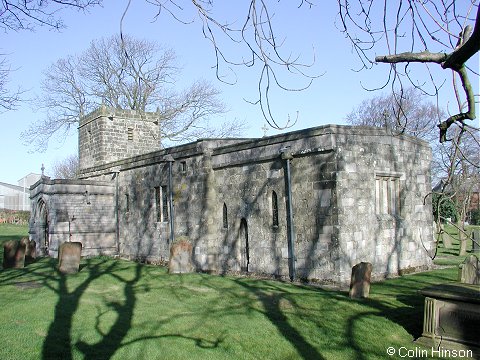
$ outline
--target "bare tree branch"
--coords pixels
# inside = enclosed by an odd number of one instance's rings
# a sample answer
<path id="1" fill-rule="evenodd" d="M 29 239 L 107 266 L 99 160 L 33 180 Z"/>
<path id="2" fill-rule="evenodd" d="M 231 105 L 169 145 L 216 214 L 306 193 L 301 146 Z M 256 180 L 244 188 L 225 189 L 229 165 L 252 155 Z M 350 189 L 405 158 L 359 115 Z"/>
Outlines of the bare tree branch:
<path id="1" fill-rule="evenodd" d="M 469 73 L 479 76 L 476 67 L 470 68 L 466 63 L 480 51 L 480 9 L 477 1 L 473 0 L 459 4 L 445 0 L 426 0 L 422 1 L 406 0 L 395 0 L 378 4 L 372 0 L 362 1 L 338 0 L 340 18 L 343 30 L 352 43 L 364 67 L 371 67 L 369 51 L 380 46 L 383 41 L 389 54 L 375 56 L 375 63 L 390 63 L 392 76 L 388 81 L 401 83 L 401 77 L 405 76 L 415 87 L 424 87 L 417 83 L 418 79 L 412 78 L 407 70 L 409 63 L 424 63 L 428 71 L 428 64 L 438 64 L 444 69 L 450 69 L 459 76 L 462 85 L 465 102 L 459 98 L 458 113 L 452 115 L 439 123 L 440 141 L 445 142 L 448 128 L 455 123 L 463 125 L 463 120 L 475 120 L 475 91 L 472 87 L 469 78 Z M 429 49 L 438 46 L 442 48 L 440 52 L 431 52 Z M 406 64 L 403 74 L 396 64 Z M 430 81 L 437 90 L 438 86 L 430 74 Z M 381 21 L 375 20 L 381 14 Z M 399 49 L 408 51 L 400 52 Z"/>
<path id="2" fill-rule="evenodd" d="M 209 118 L 223 114 L 226 110 L 225 106 L 219 98 L 219 91 L 206 81 L 197 81 L 189 88 L 183 91 L 176 90 L 175 86 L 180 70 L 176 65 L 175 53 L 169 49 L 163 49 L 156 43 L 137 39 L 124 35 L 93 41 L 85 52 L 77 56 L 69 56 L 59 60 L 44 72 L 42 87 L 43 94 L 37 101 L 39 108 L 45 111 L 46 115 L 44 119 L 31 124 L 30 128 L 23 132 L 22 136 L 27 143 L 34 144 L 37 150 L 44 150 L 47 146 L 50 138 L 57 135 L 64 139 L 71 129 L 76 129 L 80 117 L 103 105 L 115 108 L 136 110 L 141 114 L 148 112 L 158 112 L 162 140 L 182 141 L 203 135 L 202 130 L 206 135 L 215 133 L 208 122 Z M 243 130 L 243 125 L 230 123 L 231 135 L 236 135 Z M 219 125 L 224 130 L 229 127 Z"/>
<path id="3" fill-rule="evenodd" d="M 273 5 L 263 0 L 249 0 L 245 6 L 245 13 L 239 15 L 239 19 L 233 19 L 229 21 L 221 21 L 215 10 L 218 6 L 212 0 L 190 0 L 190 4 L 201 24 L 204 37 L 209 40 L 214 52 L 216 62 L 215 66 L 217 78 L 224 83 L 231 84 L 237 82 L 232 67 L 242 66 L 259 69 L 258 91 L 257 98 L 249 103 L 259 105 L 263 115 L 269 125 L 277 129 L 283 129 L 294 124 L 289 120 L 283 123 L 274 115 L 270 105 L 271 87 L 274 86 L 285 91 L 298 91 L 308 88 L 318 75 L 312 75 L 308 72 L 315 62 L 315 56 L 310 63 L 302 61 L 300 56 L 285 55 L 281 50 L 284 43 L 278 35 L 274 23 Z M 146 0 L 157 8 L 156 19 L 164 11 L 182 23 L 193 23 L 193 19 L 185 20 L 188 6 L 179 1 L 173 0 Z M 234 43 L 245 50 L 239 59 L 231 54 L 226 54 L 222 45 L 223 40 Z M 280 80 L 279 74 L 284 72 L 306 81 L 303 86 L 293 87 Z M 314 6 L 314 2 L 302 0 L 298 2 L 298 8 Z M 233 81 L 228 75 L 234 75 Z"/>
<path id="4" fill-rule="evenodd" d="M 17 106 L 20 101 L 20 96 L 22 92 L 20 89 L 13 92 L 7 89 L 7 85 L 9 81 L 9 75 L 11 71 L 11 68 L 7 61 L 6 57 L 1 57 L 0 60 L 0 113 L 7 111 L 16 109 Z"/>
<path id="5" fill-rule="evenodd" d="M 103 0 L 53 0 L 49 1 L 41 0 L 0 0 L 0 27 L 7 31 L 11 30 L 15 31 L 22 30 L 32 30 L 37 26 L 46 26 L 57 30 L 65 27 L 64 23 L 57 15 L 66 8 L 73 8 L 81 11 L 85 11 L 94 6 L 101 5 Z"/>

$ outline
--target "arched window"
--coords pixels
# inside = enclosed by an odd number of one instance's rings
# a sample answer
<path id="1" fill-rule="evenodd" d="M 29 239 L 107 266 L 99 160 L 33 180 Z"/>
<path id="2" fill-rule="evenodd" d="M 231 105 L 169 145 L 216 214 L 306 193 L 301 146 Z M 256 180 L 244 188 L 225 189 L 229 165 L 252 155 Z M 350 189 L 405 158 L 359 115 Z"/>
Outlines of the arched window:
<path id="1" fill-rule="evenodd" d="M 277 226 L 279 225 L 278 214 L 278 200 L 277 195 L 275 191 L 272 191 L 272 224 L 273 226 Z"/>
<path id="2" fill-rule="evenodd" d="M 225 203 L 223 205 L 223 228 L 226 229 L 228 228 L 228 218 L 227 207 Z"/>

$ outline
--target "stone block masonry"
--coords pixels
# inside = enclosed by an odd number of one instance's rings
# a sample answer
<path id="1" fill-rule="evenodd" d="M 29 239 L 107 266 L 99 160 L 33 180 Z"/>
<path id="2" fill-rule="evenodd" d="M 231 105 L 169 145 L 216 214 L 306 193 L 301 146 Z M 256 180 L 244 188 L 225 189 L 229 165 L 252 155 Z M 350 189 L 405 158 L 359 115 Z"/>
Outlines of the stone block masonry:
<path id="1" fill-rule="evenodd" d="M 192 245 L 192 264 L 196 270 L 219 273 L 236 272 L 250 272 L 288 278 L 293 269 L 297 278 L 323 282 L 349 283 L 352 266 L 363 261 L 373 264 L 372 279 L 396 275 L 402 271 L 428 268 L 432 264 L 427 250 L 433 247 L 431 204 L 422 204 L 430 182 L 430 149 L 425 142 L 409 136 L 391 136 L 384 129 L 330 125 L 258 139 L 204 139 L 175 147 L 142 153 L 123 158 L 112 149 L 90 142 L 92 153 L 85 147 L 80 171 L 82 180 L 70 183 L 62 193 L 58 182 L 54 188 L 47 180 L 32 187 L 32 200 L 38 209 L 38 225 L 31 224 L 31 234 L 43 242 L 47 227 L 50 253 L 54 253 L 58 235 L 67 233 L 74 206 L 79 209 L 73 224 L 83 245 L 83 251 L 94 253 L 114 253 L 127 258 L 167 264 L 170 256 L 170 220 L 173 215 L 175 227 L 174 237 L 187 237 Z M 85 127 L 112 121 L 102 112 L 90 115 L 81 125 L 79 144 L 87 144 Z M 176 159 L 172 166 L 173 186 L 169 189 L 167 154 Z M 289 153 L 291 177 L 287 179 L 285 157 L 281 158 L 281 151 Z M 287 187 L 292 190 L 292 214 L 287 213 Z M 87 207 L 85 192 L 90 185 L 90 203 Z M 170 214 L 170 193 L 173 197 L 174 213 Z M 127 119 L 134 124 L 141 124 L 144 119 Z M 62 211 L 69 214 L 62 222 Z M 287 227 L 291 215 L 292 230 Z"/>
<path id="2" fill-rule="evenodd" d="M 52 180 L 43 177 L 34 187 L 31 191 L 31 197 L 33 209 L 30 221 L 30 238 L 36 242 L 36 249 L 48 248 L 47 254 L 57 258 L 60 244 L 65 242 L 76 241 L 83 244 L 82 255 L 109 254 L 116 254 L 118 250 L 116 231 L 115 202 L 115 188 L 114 184 L 81 180 Z M 46 213 L 40 210 L 44 205 L 47 209 Z"/>
<path id="3" fill-rule="evenodd" d="M 159 117 L 159 113 L 149 113 L 125 110 L 114 109 L 103 106 L 97 110 L 89 114 L 81 119 L 79 125 L 79 154 L 80 168 L 84 169 L 146 153 L 160 149 L 160 129 L 158 123 Z"/>

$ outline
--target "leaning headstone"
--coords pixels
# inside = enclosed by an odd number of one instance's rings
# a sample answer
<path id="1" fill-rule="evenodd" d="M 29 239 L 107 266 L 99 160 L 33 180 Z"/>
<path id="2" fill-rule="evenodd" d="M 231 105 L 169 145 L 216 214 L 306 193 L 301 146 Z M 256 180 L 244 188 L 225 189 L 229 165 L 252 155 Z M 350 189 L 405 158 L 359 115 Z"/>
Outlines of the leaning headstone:
<path id="1" fill-rule="evenodd" d="M 353 267 L 352 271 L 349 295 L 352 298 L 368 298 L 369 294 L 371 277 L 372 268 L 372 264 L 367 262 L 361 262 Z"/>
<path id="2" fill-rule="evenodd" d="M 459 265 L 458 280 L 459 282 L 467 284 L 480 285 L 480 276 L 479 259 L 473 254 L 466 257 L 463 263 Z"/>
<path id="3" fill-rule="evenodd" d="M 446 233 L 448 232 L 443 232 L 442 235 L 442 240 L 444 247 L 444 248 L 448 249 L 452 249 L 453 245 L 453 239 L 450 234 Z"/>
<path id="4" fill-rule="evenodd" d="M 23 268 L 25 261 L 25 244 L 15 240 L 11 240 L 4 243 L 4 250 L 3 267 L 4 269 L 9 268 Z"/>
<path id="5" fill-rule="evenodd" d="M 184 273 L 188 273 L 193 271 L 192 258 L 192 244 L 188 241 L 189 240 L 185 238 L 177 241 L 171 246 L 170 251 L 170 257 L 168 265 L 169 273 L 173 274 Z"/>
<path id="6" fill-rule="evenodd" d="M 479 253 L 480 255 L 480 229 L 474 229 L 472 232 L 472 240 L 473 238 L 472 245 L 472 252 L 475 253 Z"/>
<path id="7" fill-rule="evenodd" d="M 81 256 L 82 244 L 79 242 L 65 242 L 60 245 L 59 252 L 59 270 L 61 273 L 68 274 L 77 273 L 79 269 L 80 262 Z"/>

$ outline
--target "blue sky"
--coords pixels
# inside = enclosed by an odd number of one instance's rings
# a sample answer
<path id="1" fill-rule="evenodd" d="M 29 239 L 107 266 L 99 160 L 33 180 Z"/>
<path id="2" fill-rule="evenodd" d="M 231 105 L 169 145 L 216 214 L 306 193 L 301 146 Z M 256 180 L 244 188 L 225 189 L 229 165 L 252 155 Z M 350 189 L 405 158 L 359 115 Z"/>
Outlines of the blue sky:
<path id="1" fill-rule="evenodd" d="M 311 75 L 321 75 L 308 90 L 300 92 L 274 92 L 272 105 L 276 118 L 280 123 L 290 115 L 295 117 L 298 110 L 298 122 L 291 130 L 329 124 L 343 124 L 346 115 L 363 100 L 377 94 L 366 91 L 361 87 L 374 88 L 384 84 L 388 71 L 388 65 L 377 65 L 371 70 L 359 72 L 351 71 L 359 67 L 359 61 L 352 52 L 349 42 L 335 26 L 336 2 L 331 1 L 311 9 L 297 9 L 297 2 L 281 2 L 275 12 L 274 23 L 278 38 L 283 40 L 282 52 L 286 54 L 300 55 L 305 63 L 310 63 L 315 56 L 315 64 L 308 70 Z M 178 86 L 185 87 L 196 79 L 202 78 L 211 81 L 222 93 L 222 97 L 229 110 L 222 118 L 210 122 L 238 119 L 248 126 L 245 136 L 258 137 L 263 135 L 262 127 L 266 125 L 259 108 L 250 104 L 243 99 L 256 100 L 258 69 L 235 68 L 236 85 L 225 85 L 215 78 L 215 56 L 210 44 L 203 36 L 199 20 L 185 26 L 174 20 L 165 12 L 154 22 L 155 9 L 143 1 L 133 0 L 123 24 L 123 31 L 133 36 L 156 41 L 175 50 L 179 64 L 184 67 Z M 8 54 L 8 60 L 14 70 L 8 87 L 14 89 L 20 86 L 25 92 L 23 97 L 32 98 L 38 93 L 43 71 L 57 59 L 81 52 L 87 48 L 92 40 L 119 32 L 121 16 L 127 4 L 126 0 L 106 1 L 103 7 L 98 7 L 85 14 L 67 10 L 61 14 L 67 28 L 59 32 L 40 27 L 34 32 L 12 32 L 0 34 L 0 53 Z M 17 110 L 0 114 L 1 134 L 0 146 L 1 160 L 0 182 L 16 183 L 18 179 L 31 172 L 40 173 L 41 163 L 45 164 L 45 173 L 49 176 L 52 163 L 77 151 L 77 139 L 75 130 L 64 142 L 53 141 L 44 153 L 32 153 L 32 148 L 22 143 L 19 135 L 33 122 L 44 115 L 25 102 Z M 225 19 L 242 21 L 246 10 L 245 1 L 215 2 L 226 7 L 218 11 Z M 226 53 L 236 59 L 247 54 L 232 43 L 224 42 L 222 46 Z M 287 77 L 287 73 L 279 73 L 290 86 L 302 86 L 306 84 L 306 79 Z M 442 104 L 450 103 L 452 94 L 442 94 Z M 195 18 L 194 13 L 186 12 L 184 18 L 187 22 Z M 267 135 L 277 134 L 277 130 L 269 129 Z M 478 77 L 473 84 L 478 90 Z"/>

